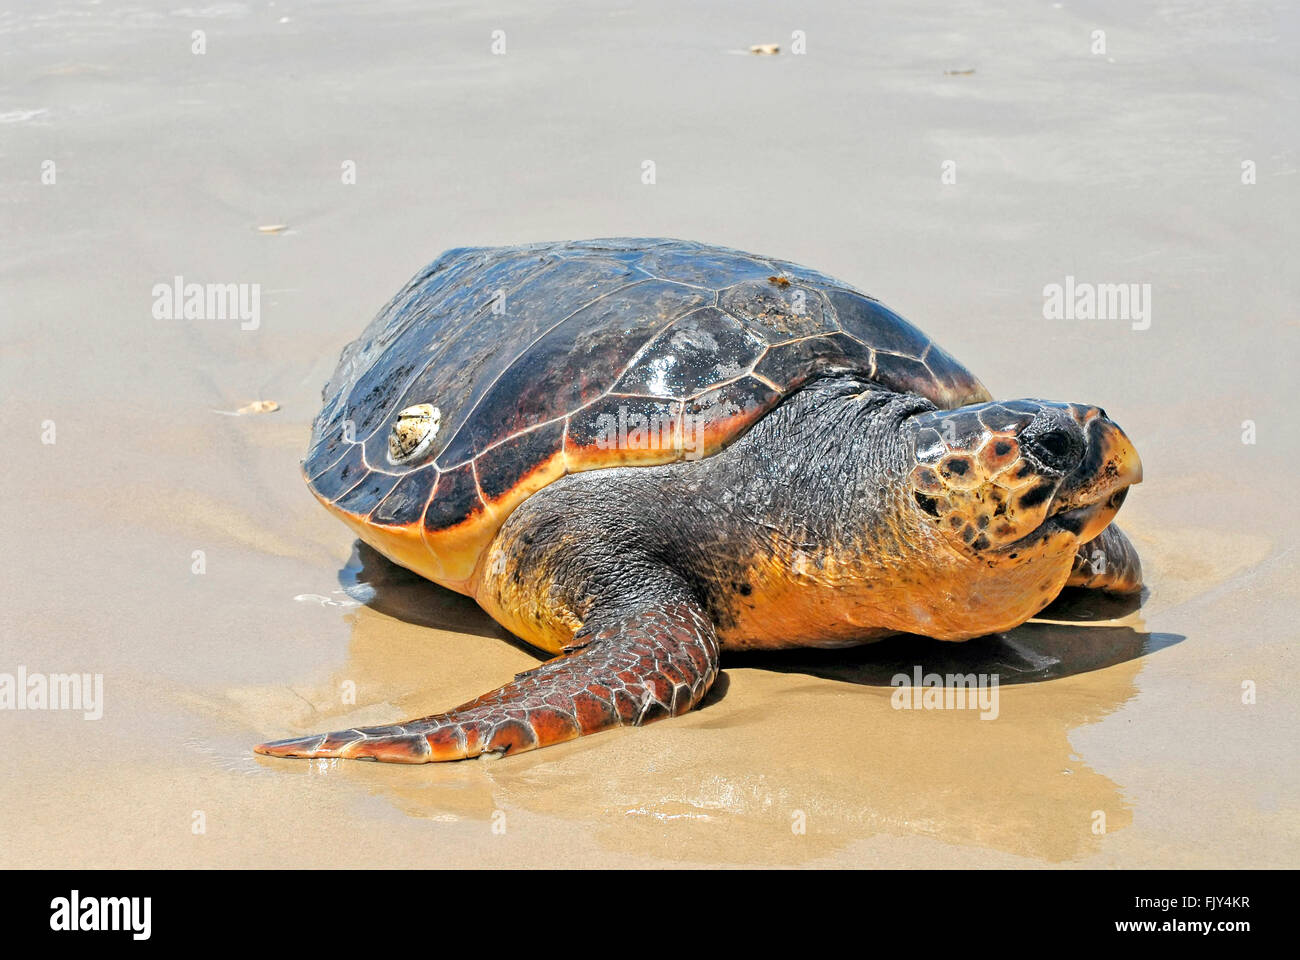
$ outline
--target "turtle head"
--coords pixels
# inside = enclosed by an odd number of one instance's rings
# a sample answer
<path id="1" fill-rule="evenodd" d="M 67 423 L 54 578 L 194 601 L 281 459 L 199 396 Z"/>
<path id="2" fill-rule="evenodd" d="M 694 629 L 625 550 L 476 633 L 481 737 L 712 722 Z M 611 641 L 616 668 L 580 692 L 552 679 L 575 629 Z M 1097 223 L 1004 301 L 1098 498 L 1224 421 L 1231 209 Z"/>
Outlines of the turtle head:
<path id="1" fill-rule="evenodd" d="M 1101 533 L 1115 515 L 1132 484 L 1142 481 L 1142 467 L 1135 449 L 1121 429 L 1097 406 L 1032 400 L 1017 400 L 973 405 L 949 411 L 931 411 L 912 417 L 913 460 L 908 480 L 913 501 L 927 523 L 939 529 L 960 551 L 986 561 L 1014 560 L 1031 546 L 1059 534 L 1069 534 L 1081 545 Z"/>

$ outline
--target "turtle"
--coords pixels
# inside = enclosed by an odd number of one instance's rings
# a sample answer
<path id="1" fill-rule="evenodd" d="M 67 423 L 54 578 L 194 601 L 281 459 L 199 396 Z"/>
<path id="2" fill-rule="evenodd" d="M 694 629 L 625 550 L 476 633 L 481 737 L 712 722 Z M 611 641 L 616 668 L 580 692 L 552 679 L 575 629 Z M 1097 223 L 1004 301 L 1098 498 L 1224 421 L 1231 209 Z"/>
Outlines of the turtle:
<path id="1" fill-rule="evenodd" d="M 720 651 L 850 646 L 901 633 L 958 641 L 1011 629 L 1039 612 L 1068 585 L 1118 593 L 1141 591 L 1141 565 L 1129 539 L 1111 522 L 1143 468 L 1132 442 L 1099 405 L 1034 399 L 996 400 L 970 371 L 908 321 L 853 286 L 791 262 L 685 240 L 619 238 L 449 250 L 412 278 L 344 352 L 325 390 L 302 471 L 314 496 L 376 551 L 425 578 L 471 597 L 506 630 L 553 657 L 492 691 L 440 714 L 400 723 L 293 737 L 255 746 L 264 756 L 420 763 L 519 753 L 608 729 L 680 715 L 702 702 L 718 675 Z"/>

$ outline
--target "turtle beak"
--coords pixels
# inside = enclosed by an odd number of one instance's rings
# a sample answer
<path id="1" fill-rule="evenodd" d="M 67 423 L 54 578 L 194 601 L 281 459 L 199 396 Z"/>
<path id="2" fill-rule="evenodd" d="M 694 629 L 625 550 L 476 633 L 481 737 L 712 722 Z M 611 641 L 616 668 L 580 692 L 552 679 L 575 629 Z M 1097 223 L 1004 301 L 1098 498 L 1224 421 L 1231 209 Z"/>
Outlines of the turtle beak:
<path id="1" fill-rule="evenodd" d="M 1058 525 L 1076 534 L 1080 543 L 1086 543 L 1100 534 L 1115 516 L 1127 495 L 1129 487 L 1142 481 L 1143 469 L 1136 449 L 1121 428 L 1096 407 L 1082 407 L 1075 410 L 1075 415 L 1085 430 L 1088 448 L 1078 469 L 1063 482 L 1053 504 L 1052 514 Z"/>

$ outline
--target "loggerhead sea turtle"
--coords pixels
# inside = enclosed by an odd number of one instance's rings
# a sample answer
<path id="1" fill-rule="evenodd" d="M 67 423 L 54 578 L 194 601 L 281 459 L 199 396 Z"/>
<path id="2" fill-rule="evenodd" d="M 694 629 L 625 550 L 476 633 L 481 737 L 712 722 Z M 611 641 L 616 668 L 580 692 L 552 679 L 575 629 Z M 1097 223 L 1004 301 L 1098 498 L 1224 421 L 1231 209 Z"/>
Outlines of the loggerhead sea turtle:
<path id="1" fill-rule="evenodd" d="M 276 757 L 339 757 L 415 763 L 528 750 L 610 728 L 681 714 L 701 701 L 718 673 L 719 649 L 847 646 L 901 631 L 956 641 L 1015 627 L 1044 608 L 1067 583 L 1126 593 L 1141 588 L 1137 553 L 1111 521 L 1142 468 L 1126 435 L 1096 406 L 1028 400 L 994 402 L 981 383 L 937 344 L 874 299 L 828 276 L 790 263 L 698 243 L 657 239 L 617 239 L 451 250 L 415 276 L 344 353 L 326 389 L 303 472 L 315 496 L 377 551 L 429 579 L 470 596 L 507 629 L 555 658 L 448 712 L 395 725 L 359 728 L 266 743 L 255 750 Z"/>

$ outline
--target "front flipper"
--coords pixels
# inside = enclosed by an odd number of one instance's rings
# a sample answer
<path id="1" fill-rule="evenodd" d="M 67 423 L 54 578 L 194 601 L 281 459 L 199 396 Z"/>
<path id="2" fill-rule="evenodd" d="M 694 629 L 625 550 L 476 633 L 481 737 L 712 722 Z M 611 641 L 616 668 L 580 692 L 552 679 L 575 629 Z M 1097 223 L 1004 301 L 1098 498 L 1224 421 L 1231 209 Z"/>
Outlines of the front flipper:
<path id="1" fill-rule="evenodd" d="M 1122 531 L 1112 523 L 1091 541 L 1080 546 L 1076 554 L 1072 571 L 1066 585 L 1101 590 L 1115 593 L 1130 594 L 1140 592 L 1142 585 L 1142 568 L 1136 549 Z"/>
<path id="2" fill-rule="evenodd" d="M 518 675 L 512 682 L 448 712 L 396 725 L 353 729 L 267 743 L 254 748 L 256 752 L 274 757 L 367 759 L 390 762 L 417 763 L 464 759 L 487 753 L 519 753 L 618 726 L 642 724 L 686 712 L 701 700 L 716 678 L 719 652 L 713 625 L 693 601 L 631 606 L 591 617 L 575 637 L 571 652 Z"/>

